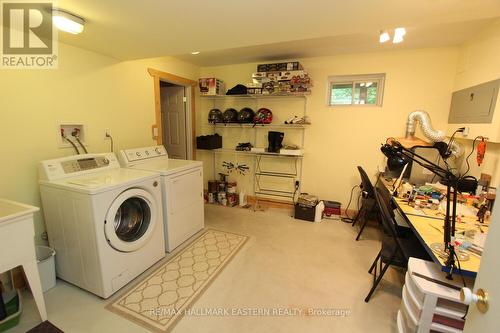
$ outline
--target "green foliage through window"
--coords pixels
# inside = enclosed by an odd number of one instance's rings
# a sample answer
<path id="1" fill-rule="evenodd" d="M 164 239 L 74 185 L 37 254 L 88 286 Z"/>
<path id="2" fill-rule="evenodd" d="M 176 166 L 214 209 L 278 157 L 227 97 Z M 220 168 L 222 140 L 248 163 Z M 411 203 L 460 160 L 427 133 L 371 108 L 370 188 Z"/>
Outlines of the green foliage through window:
<path id="1" fill-rule="evenodd" d="M 381 96 L 378 95 L 383 93 L 383 85 L 385 77 L 385 74 L 379 74 L 376 76 L 357 76 L 349 77 L 350 80 L 341 81 L 339 80 L 332 80 L 330 84 L 330 88 L 329 105 L 381 105 Z"/>

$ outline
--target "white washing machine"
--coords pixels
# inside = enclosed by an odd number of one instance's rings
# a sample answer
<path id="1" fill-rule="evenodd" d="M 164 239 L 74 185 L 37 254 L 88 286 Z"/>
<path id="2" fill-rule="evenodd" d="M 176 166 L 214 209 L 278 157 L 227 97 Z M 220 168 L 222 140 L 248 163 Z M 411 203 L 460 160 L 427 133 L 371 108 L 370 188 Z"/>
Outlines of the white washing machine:
<path id="1" fill-rule="evenodd" d="M 114 153 L 78 155 L 40 162 L 40 189 L 45 220 L 50 245 L 56 249 L 56 269 L 58 277 L 106 299 L 165 256 L 160 178 L 158 174 L 146 171 L 121 168 Z"/>
<path id="2" fill-rule="evenodd" d="M 162 146 L 149 147 L 134 149 L 122 150 L 119 155 L 119 159 L 123 167 L 152 171 L 159 173 L 162 179 L 163 206 L 166 250 L 169 253 L 196 233 L 204 228 L 203 170 L 201 161 L 169 159 L 166 149 Z"/>

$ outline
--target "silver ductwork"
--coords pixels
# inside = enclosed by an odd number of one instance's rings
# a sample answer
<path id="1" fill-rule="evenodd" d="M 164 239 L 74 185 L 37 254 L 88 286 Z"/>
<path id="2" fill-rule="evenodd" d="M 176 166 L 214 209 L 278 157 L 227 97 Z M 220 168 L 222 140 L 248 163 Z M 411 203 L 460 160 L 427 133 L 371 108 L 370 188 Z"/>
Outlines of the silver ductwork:
<path id="1" fill-rule="evenodd" d="M 429 114 L 425 111 L 421 110 L 417 110 L 410 113 L 408 117 L 406 128 L 406 139 L 414 138 L 416 129 L 417 122 L 419 122 L 424 136 L 432 142 L 445 142 L 446 136 L 444 131 L 438 130 L 433 129 L 430 118 Z M 462 148 L 457 142 L 453 141 L 450 147 L 451 153 L 456 157 L 461 156 L 463 152 Z"/>

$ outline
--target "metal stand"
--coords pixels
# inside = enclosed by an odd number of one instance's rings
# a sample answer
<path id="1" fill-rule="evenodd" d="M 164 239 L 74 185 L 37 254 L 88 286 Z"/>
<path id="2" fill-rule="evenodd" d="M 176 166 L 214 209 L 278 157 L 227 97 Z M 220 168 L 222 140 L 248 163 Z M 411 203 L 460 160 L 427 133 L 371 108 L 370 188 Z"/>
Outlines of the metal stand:
<path id="1" fill-rule="evenodd" d="M 398 141 L 394 141 L 390 144 L 385 144 L 381 149 L 384 154 L 389 158 L 395 157 L 414 162 L 429 170 L 435 174 L 446 180 L 447 188 L 446 214 L 444 221 L 444 246 L 448 256 L 445 264 L 448 270 L 446 278 L 451 280 L 453 272 L 456 269 L 455 264 L 455 250 L 453 242 L 454 242 L 456 219 L 456 214 L 458 187 L 460 177 L 458 177 L 448 170 L 404 147 Z M 453 201 L 451 198 L 453 195 Z"/>

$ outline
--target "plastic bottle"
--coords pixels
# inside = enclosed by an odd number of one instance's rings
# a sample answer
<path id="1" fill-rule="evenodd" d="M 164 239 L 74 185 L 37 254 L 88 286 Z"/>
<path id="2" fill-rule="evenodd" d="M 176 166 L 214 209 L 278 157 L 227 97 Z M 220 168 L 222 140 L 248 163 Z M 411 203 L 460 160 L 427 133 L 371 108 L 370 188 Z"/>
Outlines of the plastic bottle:
<path id="1" fill-rule="evenodd" d="M 321 222 L 322 219 L 322 215 L 325 208 L 324 202 L 322 201 L 321 201 L 316 205 L 315 210 L 315 217 L 314 222 Z"/>

